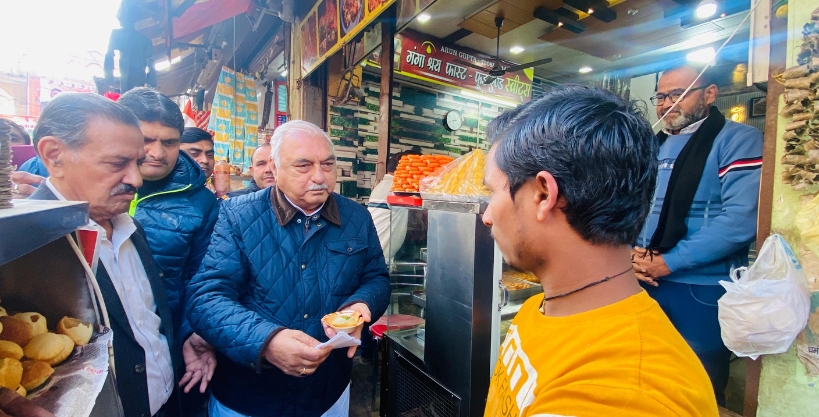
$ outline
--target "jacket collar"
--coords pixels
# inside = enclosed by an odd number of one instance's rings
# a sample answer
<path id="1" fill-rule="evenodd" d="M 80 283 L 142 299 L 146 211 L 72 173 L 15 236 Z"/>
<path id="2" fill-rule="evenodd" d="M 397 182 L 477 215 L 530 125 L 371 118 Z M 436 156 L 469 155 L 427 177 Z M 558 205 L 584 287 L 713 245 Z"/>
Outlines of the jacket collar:
<path id="1" fill-rule="evenodd" d="M 300 211 L 290 203 L 282 192 L 277 186 L 273 186 L 270 194 L 273 208 L 280 226 L 286 226 Z M 338 206 L 333 195 L 331 194 L 320 211 L 320 215 L 328 221 L 338 226 L 341 226 L 341 221 Z"/>

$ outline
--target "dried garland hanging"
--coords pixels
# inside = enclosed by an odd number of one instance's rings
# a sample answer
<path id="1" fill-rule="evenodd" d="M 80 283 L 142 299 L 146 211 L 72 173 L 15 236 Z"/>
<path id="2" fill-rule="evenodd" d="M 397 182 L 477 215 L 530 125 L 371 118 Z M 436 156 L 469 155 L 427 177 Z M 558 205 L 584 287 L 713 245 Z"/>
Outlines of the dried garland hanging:
<path id="1" fill-rule="evenodd" d="M 781 116 L 790 120 L 785 126 L 784 139 L 786 143 L 785 154 L 781 161 L 783 166 L 782 180 L 797 190 L 803 190 L 819 183 L 819 104 L 815 101 L 819 95 L 819 7 L 811 13 L 811 21 L 803 26 L 803 42 L 797 58 L 797 66 L 788 69 L 776 78 L 785 85 L 784 99 L 786 106 L 780 111 Z"/>

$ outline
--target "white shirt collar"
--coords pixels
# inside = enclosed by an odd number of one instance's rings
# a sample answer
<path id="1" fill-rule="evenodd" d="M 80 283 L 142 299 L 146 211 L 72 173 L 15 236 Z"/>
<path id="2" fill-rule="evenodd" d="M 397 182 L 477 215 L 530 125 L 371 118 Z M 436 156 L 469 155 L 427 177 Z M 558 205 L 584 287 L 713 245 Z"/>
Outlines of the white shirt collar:
<path id="1" fill-rule="evenodd" d="M 707 117 L 706 117 L 680 130 L 679 134 L 685 134 L 694 133 L 701 125 L 705 121 Z M 673 135 L 670 130 L 664 128 L 663 131 L 664 132 L 670 136 Z"/>
<path id="2" fill-rule="evenodd" d="M 301 212 L 306 216 L 309 217 L 321 211 L 325 203 L 321 203 L 323 204 L 313 212 L 308 214 L 303 209 L 299 207 L 290 200 L 284 192 L 282 192 L 282 193 L 290 204 L 295 208 Z M 332 198 L 332 196 L 329 197 Z"/>

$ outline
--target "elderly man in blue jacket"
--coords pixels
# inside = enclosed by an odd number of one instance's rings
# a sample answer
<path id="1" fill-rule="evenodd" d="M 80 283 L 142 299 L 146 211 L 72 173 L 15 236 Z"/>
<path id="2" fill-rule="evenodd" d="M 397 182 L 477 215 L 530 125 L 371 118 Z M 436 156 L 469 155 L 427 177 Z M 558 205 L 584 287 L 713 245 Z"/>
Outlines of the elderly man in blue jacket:
<path id="1" fill-rule="evenodd" d="M 210 416 L 347 416 L 349 408 L 349 385 L 355 348 L 334 350 L 315 347 L 336 333 L 321 322 L 323 315 L 342 310 L 359 311 L 367 323 L 381 315 L 389 303 L 389 278 L 381 246 L 371 218 L 364 207 L 333 192 L 337 168 L 333 145 L 327 134 L 312 123 L 292 120 L 276 129 L 271 142 L 271 154 L 278 185 L 225 201 L 222 205 L 210 246 L 200 269 L 188 286 L 188 317 L 193 328 L 217 350 L 219 365 L 211 382 L 212 396 L 209 408 Z M 359 339 L 362 329 L 360 325 L 351 335 Z"/>

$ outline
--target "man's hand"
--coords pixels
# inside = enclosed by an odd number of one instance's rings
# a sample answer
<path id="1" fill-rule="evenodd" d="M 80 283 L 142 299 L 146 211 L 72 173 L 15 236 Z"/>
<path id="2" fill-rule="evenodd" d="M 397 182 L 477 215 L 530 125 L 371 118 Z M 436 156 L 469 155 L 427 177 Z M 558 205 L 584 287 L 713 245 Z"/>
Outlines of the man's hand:
<path id="1" fill-rule="evenodd" d="M 180 388 L 184 386 L 184 392 L 188 393 L 198 382 L 200 386 L 200 393 L 205 393 L 207 386 L 213 375 L 217 363 L 214 350 L 205 340 L 194 332 L 185 342 L 182 350 L 186 371 L 179 383 Z"/>
<path id="2" fill-rule="evenodd" d="M 332 348 L 326 347 L 319 349 L 315 348 L 320 342 L 301 331 L 286 329 L 276 334 L 271 340 L 265 350 L 264 355 L 265 359 L 288 375 L 299 377 L 313 374 L 317 368 L 332 352 Z"/>
<path id="3" fill-rule="evenodd" d="M 657 280 L 670 274 L 671 272 L 660 253 L 655 251 L 651 253 L 645 248 L 635 247 L 632 251 L 632 264 L 636 277 L 641 281 L 653 286 L 658 286 Z"/>
<path id="4" fill-rule="evenodd" d="M 371 314 L 367 305 L 363 303 L 356 303 L 342 309 L 342 311 L 354 311 L 359 312 L 364 320 L 364 323 L 369 323 L 371 320 Z M 335 336 L 337 332 L 333 328 L 329 326 L 322 320 L 321 323 L 328 338 L 331 338 Z M 361 341 L 361 333 L 364 326 L 362 322 L 354 331 L 350 333 L 350 336 Z M 348 348 L 348 358 L 352 358 L 354 357 L 357 346 L 352 346 Z"/>
<path id="5" fill-rule="evenodd" d="M 23 417 L 55 417 L 52 413 L 42 408 L 35 405 L 25 398 L 20 395 L 16 392 L 0 386 L 0 416 Z"/>
<path id="6" fill-rule="evenodd" d="M 35 191 L 37 186 L 45 180 L 46 178 L 23 171 L 13 171 L 10 176 L 13 184 L 13 189 L 15 189 L 15 193 L 13 198 L 24 199 L 31 195 Z"/>

